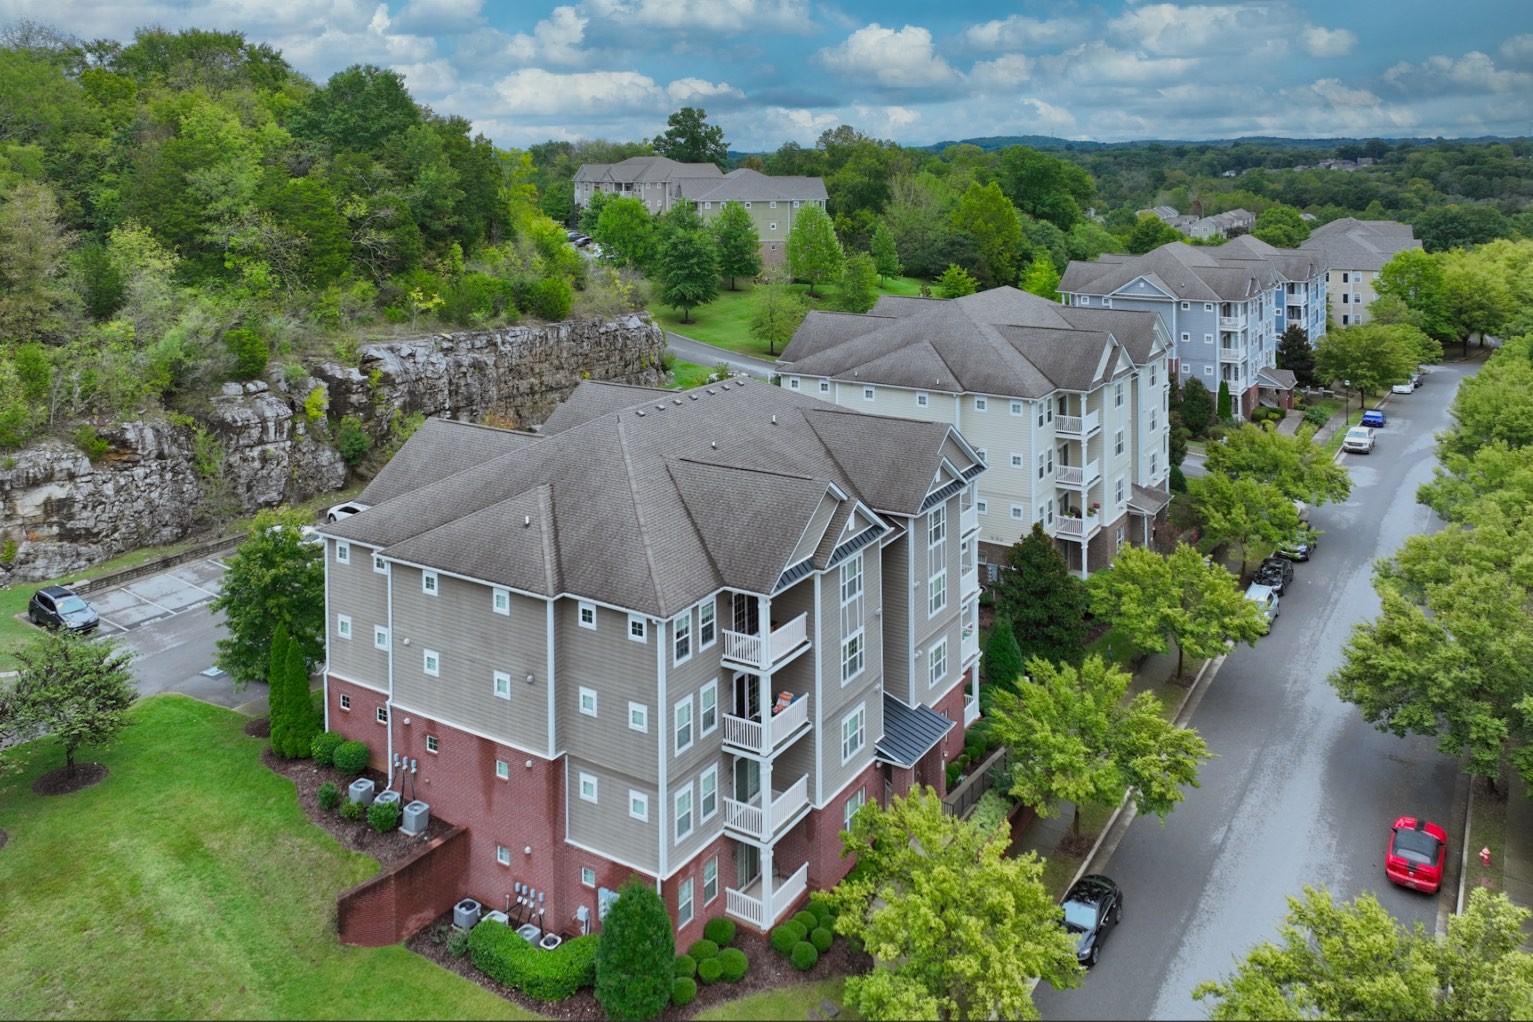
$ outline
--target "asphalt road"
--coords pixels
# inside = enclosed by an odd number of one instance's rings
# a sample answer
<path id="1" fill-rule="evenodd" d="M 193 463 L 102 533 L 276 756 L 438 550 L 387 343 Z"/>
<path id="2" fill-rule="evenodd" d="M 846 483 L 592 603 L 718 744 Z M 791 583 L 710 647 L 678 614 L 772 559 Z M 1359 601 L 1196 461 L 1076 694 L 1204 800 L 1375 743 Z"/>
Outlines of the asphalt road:
<path id="1" fill-rule="evenodd" d="M 1163 827 L 1155 817 L 1133 819 L 1106 860 L 1091 867 L 1116 879 L 1125 889 L 1124 919 L 1081 988 L 1062 992 L 1040 985 L 1034 997 L 1044 1019 L 1207 1018 L 1207 1006 L 1190 998 L 1197 983 L 1227 976 L 1254 944 L 1276 938 L 1288 895 L 1301 895 L 1304 884 L 1323 885 L 1342 900 L 1370 890 L 1396 918 L 1436 929 L 1455 899 L 1462 834 L 1464 785 L 1456 760 L 1438 754 L 1430 738 L 1397 739 L 1366 724 L 1354 707 L 1341 702 L 1327 682 L 1354 624 L 1375 617 L 1380 603 L 1370 583 L 1373 560 L 1390 555 L 1409 534 L 1431 531 L 1441 524 L 1414 496 L 1436 466 L 1433 433 L 1449 425 L 1447 410 L 1458 381 L 1479 363 L 1439 366 L 1413 395 L 1391 396 L 1383 405 L 1389 417 L 1372 454 L 1343 456 L 1354 480 L 1348 502 L 1314 508 L 1310 521 L 1323 532 L 1313 559 L 1298 566 L 1270 636 L 1232 651 L 1197 703 L 1190 721 L 1218 755 Z M 1448 881 L 1437 897 L 1407 891 L 1386 881 L 1382 869 L 1389 824 L 1400 814 L 1423 814 L 1445 826 L 1450 836 Z"/>
<path id="2" fill-rule="evenodd" d="M 675 356 L 685 361 L 711 368 L 723 362 L 736 372 L 744 372 L 761 379 L 769 379 L 776 370 L 771 361 L 742 355 L 706 344 L 672 332 L 666 332 L 667 347 Z"/>

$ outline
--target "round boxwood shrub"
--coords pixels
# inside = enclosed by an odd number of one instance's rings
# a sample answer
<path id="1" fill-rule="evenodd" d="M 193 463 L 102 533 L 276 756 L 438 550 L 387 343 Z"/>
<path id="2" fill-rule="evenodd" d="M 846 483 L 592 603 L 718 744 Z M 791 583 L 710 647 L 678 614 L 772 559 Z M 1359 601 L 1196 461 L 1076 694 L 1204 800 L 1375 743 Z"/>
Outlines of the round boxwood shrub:
<path id="1" fill-rule="evenodd" d="M 695 976 L 697 971 L 697 960 L 687 954 L 677 955 L 675 962 L 675 976 L 690 978 Z"/>
<path id="2" fill-rule="evenodd" d="M 332 781 L 326 781 L 318 788 L 317 795 L 320 806 L 326 810 L 333 810 L 341 803 L 342 795 L 337 785 Z"/>
<path id="3" fill-rule="evenodd" d="M 721 950 L 717 960 L 721 963 L 723 979 L 729 982 L 739 982 L 745 975 L 749 967 L 749 960 L 745 952 L 737 948 L 729 947 Z"/>
<path id="4" fill-rule="evenodd" d="M 340 804 L 340 813 L 343 818 L 350 821 L 360 821 L 363 817 L 367 808 L 361 803 L 347 799 Z"/>
<path id="5" fill-rule="evenodd" d="M 792 917 L 793 921 L 804 927 L 806 933 L 812 930 L 819 923 L 815 914 L 807 910 L 801 910 Z"/>
<path id="6" fill-rule="evenodd" d="M 824 953 L 830 949 L 834 939 L 833 931 L 823 927 L 817 927 L 809 934 L 809 941 L 819 953 Z"/>
<path id="7" fill-rule="evenodd" d="M 795 921 L 789 920 L 773 930 L 769 939 L 773 946 L 782 953 L 786 955 L 790 954 L 794 945 L 804 940 L 808 931 Z"/>
<path id="8" fill-rule="evenodd" d="M 679 977 L 674 980 L 672 995 L 672 1003 L 678 1006 L 684 1006 L 690 1003 L 695 999 L 697 992 L 697 984 L 691 977 Z"/>
<path id="9" fill-rule="evenodd" d="M 829 902 L 817 896 L 810 899 L 806 909 L 814 914 L 820 926 L 829 928 L 836 915 L 835 911 Z"/>
<path id="10" fill-rule="evenodd" d="M 718 981 L 723 973 L 723 964 L 717 956 L 701 960 L 698 964 L 698 978 L 702 983 L 710 985 Z"/>
<path id="11" fill-rule="evenodd" d="M 807 971 L 812 968 L 818 960 L 819 954 L 814 945 L 806 941 L 802 941 L 793 946 L 790 956 L 793 965 L 801 971 Z"/>
<path id="12" fill-rule="evenodd" d="M 321 765 L 334 765 L 334 752 L 345 740 L 343 736 L 333 731 L 327 731 L 314 736 L 311 742 L 311 756 L 315 763 Z"/>
<path id="13" fill-rule="evenodd" d="M 705 938 L 697 941 L 689 948 L 688 954 L 700 963 L 708 959 L 716 957 L 719 953 L 719 946 L 713 941 Z"/>
<path id="14" fill-rule="evenodd" d="M 736 933 L 736 925 L 733 920 L 722 916 L 709 920 L 705 925 L 704 936 L 715 943 L 721 949 L 728 947 L 732 942 Z"/>
<path id="15" fill-rule="evenodd" d="M 333 762 L 336 768 L 347 774 L 356 775 L 366 769 L 370 758 L 370 751 L 366 743 L 361 741 L 346 741 L 338 745 L 333 752 Z"/>

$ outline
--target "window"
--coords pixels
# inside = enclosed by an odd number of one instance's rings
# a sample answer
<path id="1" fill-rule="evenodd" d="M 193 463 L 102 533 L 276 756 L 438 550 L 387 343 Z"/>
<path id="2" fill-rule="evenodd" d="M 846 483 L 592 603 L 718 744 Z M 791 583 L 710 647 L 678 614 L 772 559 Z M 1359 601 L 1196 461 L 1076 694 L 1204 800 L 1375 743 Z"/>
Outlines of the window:
<path id="1" fill-rule="evenodd" d="M 1121 381 L 1115 384 L 1114 399 L 1114 407 L 1122 407 L 1124 400 L 1124 386 Z"/>
<path id="2" fill-rule="evenodd" d="M 769 202 L 769 209 L 777 209 L 777 201 L 773 200 Z"/>
<path id="3" fill-rule="evenodd" d="M 673 647 L 674 663 L 678 665 L 690 659 L 691 653 L 692 616 L 689 609 L 673 621 Z"/>
<path id="4" fill-rule="evenodd" d="M 582 867 L 580 875 L 582 885 L 588 887 L 595 887 L 597 882 L 596 872 L 593 868 L 587 867 Z"/>
<path id="5" fill-rule="evenodd" d="M 1124 431 L 1120 429 L 1115 432 L 1114 445 L 1114 453 L 1117 455 L 1122 455 L 1124 451 Z"/>
<path id="6" fill-rule="evenodd" d="M 1214 305 L 1211 303 L 1204 303 L 1204 312 L 1214 312 Z"/>
<path id="7" fill-rule="evenodd" d="M 862 594 L 863 588 L 863 561 L 861 553 L 844 563 L 841 569 L 840 589 L 842 606 L 844 606 Z"/>
<path id="8" fill-rule="evenodd" d="M 1212 377 L 1213 373 L 1213 366 L 1204 366 L 1204 375 Z"/>
<path id="9" fill-rule="evenodd" d="M 1036 457 L 1039 465 L 1038 474 L 1038 479 L 1043 479 L 1047 476 L 1052 476 L 1054 471 L 1053 456 L 1053 451 L 1051 447 L 1048 451 Z"/>
<path id="10" fill-rule="evenodd" d="M 374 642 L 375 648 L 386 651 L 389 649 L 389 631 L 386 627 L 375 626 L 374 637 Z"/>
<path id="11" fill-rule="evenodd" d="M 796 391 L 800 390 L 800 377 L 789 377 L 788 384 L 790 390 Z"/>
<path id="12" fill-rule="evenodd" d="M 690 747 L 693 741 L 693 705 L 691 695 L 675 703 L 674 712 L 675 736 L 675 750 L 678 755 Z"/>
<path id="13" fill-rule="evenodd" d="M 930 578 L 928 595 L 929 609 L 929 616 L 935 615 L 946 607 L 946 574 L 945 570 Z"/>
<path id="14" fill-rule="evenodd" d="M 1115 540 L 1115 552 L 1120 551 L 1124 546 L 1126 542 L 1126 527 L 1120 526 L 1117 530 Z"/>
<path id="15" fill-rule="evenodd" d="M 1103 307 L 1111 308 L 1111 298 L 1104 296 L 1102 299 L 1102 303 Z"/>
<path id="16" fill-rule="evenodd" d="M 1180 309 L 1183 311 L 1188 311 L 1190 308 L 1190 303 L 1186 301 L 1182 301 L 1180 304 Z"/>
<path id="17" fill-rule="evenodd" d="M 1150 457 L 1150 464 L 1149 473 L 1152 480 L 1157 479 L 1157 455 L 1152 453 Z"/>
<path id="18" fill-rule="evenodd" d="M 1010 414 L 1014 416 L 1019 416 L 1023 414 L 1023 402 L 1019 400 L 1011 400 L 1009 408 Z"/>
<path id="19" fill-rule="evenodd" d="M 373 560 L 373 569 L 376 573 L 388 575 L 388 562 L 380 555 L 374 553 Z"/>
<path id="20" fill-rule="evenodd" d="M 1350 295 L 1346 292 L 1342 292 L 1342 300 L 1343 304 L 1348 304 L 1350 300 Z"/>
<path id="21" fill-rule="evenodd" d="M 427 735 L 425 738 L 425 746 L 428 753 L 437 754 L 439 751 L 439 744 L 438 737 L 434 735 Z"/>
<path id="22" fill-rule="evenodd" d="M 1343 283 L 1349 282 L 1349 273 L 1345 271 L 1341 275 L 1341 279 Z"/>
<path id="23" fill-rule="evenodd" d="M 1010 463 L 1012 468 L 1021 469 L 1024 467 L 1024 457 L 1022 453 L 1016 452 L 1011 452 L 1010 457 Z"/>
<path id="24" fill-rule="evenodd" d="M 1153 387 L 1156 383 L 1157 379 L 1156 370 L 1153 366 L 1150 370 L 1149 379 L 1149 384 Z"/>
<path id="25" fill-rule="evenodd" d="M 843 815 L 843 830 L 849 831 L 856 813 L 867 802 L 866 788 L 862 787 L 853 792 L 844 804 Z"/>
<path id="26" fill-rule="evenodd" d="M 495 774 L 498 780 L 509 780 L 509 764 L 506 760 L 497 759 L 495 762 Z"/>
<path id="27" fill-rule="evenodd" d="M 339 706 L 341 710 L 348 712 L 351 710 L 351 696 L 348 694 L 341 694 L 339 697 Z"/>
<path id="28" fill-rule="evenodd" d="M 1181 340 L 1184 344 L 1190 342 L 1190 333 L 1184 331 L 1181 335 Z"/>
<path id="29" fill-rule="evenodd" d="M 823 379 L 819 381 L 819 389 L 821 393 L 829 393 L 830 389 L 830 382 Z"/>
<path id="30" fill-rule="evenodd" d="M 769 230 L 774 232 L 778 229 L 777 222 L 769 222 Z"/>
<path id="31" fill-rule="evenodd" d="M 928 394 L 925 392 L 917 392 L 916 397 L 916 405 L 923 408 L 928 406 L 929 400 Z"/>
<path id="32" fill-rule="evenodd" d="M 841 726 L 841 760 L 844 765 L 862 749 L 865 741 L 866 721 L 866 712 L 865 705 L 860 705 L 857 709 L 842 719 Z"/>
<path id="33" fill-rule="evenodd" d="M 938 505 L 931 510 L 928 527 L 928 540 L 929 546 L 937 546 L 946 540 L 946 505 Z"/>
<path id="34" fill-rule="evenodd" d="M 1043 522 L 1046 526 L 1051 525 L 1053 520 L 1052 509 L 1052 500 L 1048 500 L 1038 506 L 1038 521 Z"/>
<path id="35" fill-rule="evenodd" d="M 700 819 L 707 822 L 718 810 L 718 766 L 711 766 L 701 774 L 699 783 L 700 793 Z"/>
<path id="36" fill-rule="evenodd" d="M 946 678 L 947 670 L 947 641 L 946 637 L 935 644 L 929 652 L 929 685 L 934 688 L 941 684 Z"/>
<path id="37" fill-rule="evenodd" d="M 349 615 L 339 615 L 337 621 L 337 634 L 340 639 L 350 640 L 352 636 L 352 623 Z"/>
<path id="38" fill-rule="evenodd" d="M 677 908 L 678 930 L 690 924 L 694 918 L 693 892 L 694 880 L 689 877 L 679 883 Z"/>
<path id="39" fill-rule="evenodd" d="M 674 795 L 675 840 L 679 842 L 688 836 L 693 830 L 693 793 L 691 785 L 688 784 Z"/>
<path id="40" fill-rule="evenodd" d="M 642 822 L 648 822 L 648 799 L 647 794 L 630 789 L 629 794 L 629 816 Z"/>
<path id="41" fill-rule="evenodd" d="M 699 695 L 700 719 L 700 734 L 705 735 L 710 733 L 716 728 L 718 720 L 718 683 L 715 678 L 704 685 Z"/>
<path id="42" fill-rule="evenodd" d="M 988 511 L 988 504 L 986 500 L 982 499 L 977 499 L 975 503 L 976 513 L 980 515 L 985 515 Z"/>
<path id="43" fill-rule="evenodd" d="M 335 549 L 335 555 L 337 563 L 349 563 L 349 543 L 342 541 L 337 541 Z"/>
<path id="44" fill-rule="evenodd" d="M 974 409 L 978 412 L 988 412 L 988 399 L 984 396 L 976 396 L 974 399 Z"/>
<path id="45" fill-rule="evenodd" d="M 497 844 L 495 853 L 497 862 L 502 865 L 510 865 L 510 852 L 508 848 Z"/>
<path id="46" fill-rule="evenodd" d="M 1211 345 L 1214 339 L 1212 333 L 1206 333 L 1204 339 L 1204 343 L 1207 345 Z"/>
<path id="47" fill-rule="evenodd" d="M 578 622 L 581 627 L 593 630 L 597 628 L 596 609 L 594 604 L 582 601 L 578 606 Z"/>
<path id="48" fill-rule="evenodd" d="M 598 804 L 598 780 L 594 775 L 582 772 L 579 776 L 578 790 L 580 799 L 594 804 Z"/>
<path id="49" fill-rule="evenodd" d="M 1090 295 L 1079 295 L 1080 303 L 1083 306 L 1090 306 Z"/>
<path id="50" fill-rule="evenodd" d="M 1118 477 L 1115 481 L 1115 506 L 1121 506 L 1124 502 L 1124 478 Z"/>
<path id="51" fill-rule="evenodd" d="M 1149 415 L 1149 428 L 1152 432 L 1157 429 L 1157 415 L 1155 410 L 1151 408 Z"/>
<path id="52" fill-rule="evenodd" d="M 863 398 L 867 401 L 873 401 L 875 398 L 875 388 L 871 386 L 865 386 L 863 390 Z"/>
<path id="53" fill-rule="evenodd" d="M 630 729 L 642 733 L 647 733 L 647 704 L 628 702 L 628 725 Z"/>
<path id="54" fill-rule="evenodd" d="M 429 570 L 422 571 L 422 591 L 427 595 L 434 596 L 438 595 L 439 586 L 437 572 Z"/>
<path id="55" fill-rule="evenodd" d="M 705 201 L 704 206 L 705 210 L 711 210 L 712 206 L 711 201 Z"/>
<path id="56" fill-rule="evenodd" d="M 719 892 L 718 875 L 718 857 L 714 856 L 705 862 L 703 868 L 703 897 L 705 906 L 716 898 Z"/>
<path id="57" fill-rule="evenodd" d="M 841 679 L 843 686 L 862 672 L 864 665 L 864 659 L 865 653 L 863 632 L 859 629 L 856 633 L 843 640 L 841 655 Z"/>
<path id="58" fill-rule="evenodd" d="M 698 610 L 698 641 L 700 649 L 706 649 L 712 646 L 716 640 L 716 605 L 711 599 L 699 605 Z"/>
<path id="59" fill-rule="evenodd" d="M 598 694 L 595 690 L 588 687 L 580 687 L 578 693 L 578 707 L 581 714 L 594 717 L 598 716 Z"/>
<path id="60" fill-rule="evenodd" d="M 1022 521 L 1025 517 L 1023 506 L 1013 503 L 1010 507 L 1010 518 Z"/>
<path id="61" fill-rule="evenodd" d="M 628 635 L 631 640 L 642 643 L 646 641 L 646 620 L 642 616 L 636 615 L 629 615 L 628 623 L 629 627 Z"/>
<path id="62" fill-rule="evenodd" d="M 493 672 L 493 693 L 497 698 L 510 700 L 511 679 L 509 673 L 498 671 Z"/>
<path id="63" fill-rule="evenodd" d="M 508 590 L 499 588 L 492 588 L 492 609 L 494 613 L 507 616 L 510 612 L 510 594 Z"/>
<path id="64" fill-rule="evenodd" d="M 743 203 L 743 204 L 746 209 L 752 208 L 752 204 L 749 200 Z"/>
<path id="65" fill-rule="evenodd" d="M 386 725 L 389 721 L 389 714 L 387 706 L 380 706 L 376 708 L 375 715 L 377 723 Z"/>
<path id="66" fill-rule="evenodd" d="M 431 650 L 423 650 L 423 670 L 429 676 L 436 677 L 440 677 L 440 655 L 437 651 Z"/>

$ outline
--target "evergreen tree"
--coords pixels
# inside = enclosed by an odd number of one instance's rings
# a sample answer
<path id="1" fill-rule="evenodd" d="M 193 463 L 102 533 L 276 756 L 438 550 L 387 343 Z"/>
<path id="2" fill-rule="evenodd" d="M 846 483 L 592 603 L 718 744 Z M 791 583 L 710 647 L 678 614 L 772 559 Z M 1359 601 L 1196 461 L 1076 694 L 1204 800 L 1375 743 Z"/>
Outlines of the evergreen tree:
<path id="1" fill-rule="evenodd" d="M 836 237 L 832 222 L 825 210 L 816 205 L 806 204 L 798 212 L 786 243 L 786 256 L 793 278 L 809 282 L 809 296 L 814 297 L 815 284 L 836 279 L 840 274 L 844 256 L 840 243 Z"/>
<path id="2" fill-rule="evenodd" d="M 994 619 L 989 637 L 986 644 L 982 664 L 982 672 L 986 683 L 1015 689 L 1023 668 L 1023 659 L 1010 620 L 998 614 Z"/>
<path id="3" fill-rule="evenodd" d="M 872 309 L 877 300 L 877 271 L 872 256 L 858 252 L 846 257 L 838 283 L 837 293 L 828 304 L 833 310 L 857 313 L 864 313 Z"/>
<path id="4" fill-rule="evenodd" d="M 875 226 L 870 239 L 870 251 L 880 278 L 880 283 L 886 278 L 899 276 L 903 269 L 899 259 L 893 234 L 883 221 L 879 221 Z"/>
<path id="5" fill-rule="evenodd" d="M 1182 387 L 1181 409 L 1183 420 L 1192 438 L 1200 438 L 1206 435 L 1208 427 L 1213 421 L 1215 408 L 1212 397 L 1200 380 L 1191 377 Z"/>
<path id="6" fill-rule="evenodd" d="M 740 202 L 726 202 L 717 219 L 711 225 L 717 249 L 720 275 L 729 279 L 729 290 L 736 290 L 736 277 L 756 277 L 762 270 L 759 235 L 750 214 Z"/>
<path id="7" fill-rule="evenodd" d="M 949 264 L 935 282 L 932 290 L 936 297 L 949 299 L 961 297 L 977 292 L 979 288 L 978 283 L 966 270 L 955 264 Z"/>
<path id="8" fill-rule="evenodd" d="M 1298 385 L 1307 388 L 1315 386 L 1314 373 L 1315 364 L 1314 353 L 1309 343 L 1307 333 L 1303 327 L 1292 323 L 1284 331 L 1280 338 L 1276 354 L 1277 367 L 1294 372 Z"/>
<path id="9" fill-rule="evenodd" d="M 669 1002 L 673 983 L 675 960 L 675 933 L 666 907 L 653 887 L 634 876 L 621 888 L 602 925 L 595 956 L 596 979 L 595 996 L 610 1020 L 646 1020 L 656 1017 Z"/>
<path id="10" fill-rule="evenodd" d="M 269 738 L 272 751 L 282 756 L 287 746 L 289 728 L 286 694 L 288 676 L 287 672 L 288 652 L 292 644 L 289 638 L 285 623 L 279 622 L 270 642 L 269 653 L 269 664 L 267 672 L 270 733 Z"/>
<path id="11" fill-rule="evenodd" d="M 319 723 L 312 701 L 308 672 L 301 648 L 297 643 L 290 642 L 287 647 L 283 672 L 283 685 L 284 747 L 278 751 L 287 758 L 307 758 L 311 753 L 311 744 L 315 735 L 319 733 Z"/>
<path id="12" fill-rule="evenodd" d="M 1053 662 L 1078 665 L 1084 657 L 1083 644 L 1087 629 L 1088 596 L 1083 582 L 1071 573 L 1063 556 L 1044 532 L 1041 523 L 1035 522 L 1031 531 L 1011 547 L 1008 556 L 1009 570 L 1003 571 L 992 587 L 998 617 L 1003 615 L 1011 621 L 1017 645 L 1024 661 L 1037 657 Z"/>
<path id="13" fill-rule="evenodd" d="M 1227 381 L 1221 380 L 1219 386 L 1217 400 L 1217 418 L 1221 423 L 1229 421 L 1233 415 L 1233 403 Z"/>
<path id="14" fill-rule="evenodd" d="M 661 285 L 660 301 L 683 312 L 682 323 L 688 323 L 691 308 L 711 302 L 719 292 L 719 269 L 717 252 L 713 234 L 708 231 L 691 205 L 685 203 L 671 209 L 662 219 L 660 251 L 657 263 L 657 276 Z"/>

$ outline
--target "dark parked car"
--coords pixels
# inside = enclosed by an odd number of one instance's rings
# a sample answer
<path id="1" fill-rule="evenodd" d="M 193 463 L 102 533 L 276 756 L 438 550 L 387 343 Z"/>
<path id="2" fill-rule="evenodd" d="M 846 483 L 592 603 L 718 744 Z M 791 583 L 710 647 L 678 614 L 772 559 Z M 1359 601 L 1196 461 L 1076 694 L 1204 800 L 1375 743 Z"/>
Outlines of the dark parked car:
<path id="1" fill-rule="evenodd" d="M 1257 569 L 1253 577 L 1253 582 L 1267 586 L 1280 596 L 1284 593 L 1286 586 L 1294 577 L 1294 568 L 1291 561 L 1283 557 L 1275 556 L 1265 559 Z"/>
<path id="2" fill-rule="evenodd" d="M 51 628 L 63 627 L 82 634 L 88 634 L 99 626 L 99 618 L 96 611 L 82 598 L 64 586 L 47 586 L 35 592 L 28 604 L 28 617 L 35 625 Z"/>
<path id="3" fill-rule="evenodd" d="M 1096 964 L 1108 931 L 1121 922 L 1123 902 L 1122 892 L 1118 885 L 1108 877 L 1097 874 L 1085 875 L 1071 887 L 1062 904 L 1064 912 L 1063 923 L 1067 931 L 1076 938 L 1078 962 L 1089 967 Z"/>
<path id="4" fill-rule="evenodd" d="M 1306 525 L 1301 525 L 1299 532 L 1295 535 L 1294 539 L 1282 544 L 1276 552 L 1278 556 L 1296 561 L 1308 561 L 1317 546 L 1317 533 Z"/>

